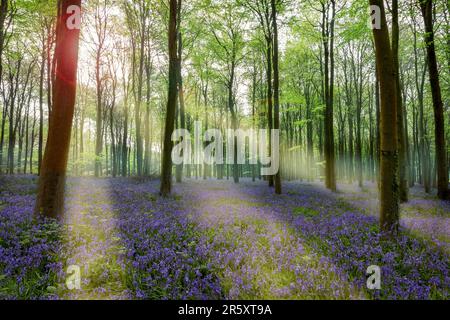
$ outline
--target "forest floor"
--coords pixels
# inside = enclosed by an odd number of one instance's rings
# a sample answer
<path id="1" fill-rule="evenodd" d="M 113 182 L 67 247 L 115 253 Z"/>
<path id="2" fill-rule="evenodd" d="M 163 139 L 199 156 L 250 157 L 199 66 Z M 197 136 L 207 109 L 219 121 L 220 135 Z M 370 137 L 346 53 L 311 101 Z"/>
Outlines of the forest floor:
<path id="1" fill-rule="evenodd" d="M 33 221 L 32 214 L 37 178 L 30 176 L 0 176 L 0 298 L 13 299 L 234 299 L 365 299 L 369 298 L 396 299 L 448 299 L 450 284 L 450 205 L 422 192 L 419 187 L 412 188 L 410 202 L 401 206 L 401 235 L 393 242 L 379 237 L 376 186 L 368 183 L 363 190 L 351 184 L 340 184 L 338 193 L 330 193 L 318 182 L 284 182 L 282 195 L 276 196 L 266 183 L 244 180 L 237 184 L 224 180 L 190 180 L 174 185 L 174 195 L 164 199 L 158 196 L 159 181 L 120 179 L 68 178 L 66 194 L 66 220 L 62 225 L 51 220 Z M 381 266 L 381 290 L 369 290 L 366 286 L 366 270 L 371 265 Z M 81 290 L 68 290 L 65 285 L 67 266 L 81 267 Z"/>

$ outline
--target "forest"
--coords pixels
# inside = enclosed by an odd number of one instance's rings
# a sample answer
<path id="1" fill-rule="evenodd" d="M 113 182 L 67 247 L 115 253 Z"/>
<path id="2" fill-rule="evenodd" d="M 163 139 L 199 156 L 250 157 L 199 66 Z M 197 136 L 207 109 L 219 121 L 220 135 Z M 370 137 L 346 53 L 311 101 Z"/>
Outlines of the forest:
<path id="1" fill-rule="evenodd" d="M 449 300 L 450 279 L 450 1 L 443 0 L 0 0 L 0 299 L 125 300 L 316 299 Z"/>

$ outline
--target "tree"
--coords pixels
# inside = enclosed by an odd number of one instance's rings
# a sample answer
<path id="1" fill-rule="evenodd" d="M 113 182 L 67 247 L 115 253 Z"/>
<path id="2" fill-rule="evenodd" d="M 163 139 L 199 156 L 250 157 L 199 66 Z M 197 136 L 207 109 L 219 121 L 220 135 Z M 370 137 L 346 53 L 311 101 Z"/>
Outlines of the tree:
<path id="1" fill-rule="evenodd" d="M 408 202 L 408 188 L 407 171 L 406 140 L 405 133 L 404 116 L 402 101 L 400 79 L 399 52 L 399 15 L 398 0 L 392 0 L 392 50 L 396 83 L 397 103 L 397 124 L 398 138 L 399 160 L 399 193 L 400 201 L 404 202 Z"/>
<path id="2" fill-rule="evenodd" d="M 64 193 L 67 164 L 69 152 L 71 132 L 75 104 L 78 55 L 78 49 L 80 30 L 77 25 L 81 9 L 81 0 L 59 0 L 58 5 L 56 44 L 55 48 L 56 76 L 54 84 L 53 107 L 51 116 L 47 142 L 44 154 L 35 209 L 35 214 L 49 217 L 62 219 L 63 215 Z"/>
<path id="3" fill-rule="evenodd" d="M 320 3 L 321 7 L 320 11 L 322 15 L 321 27 L 322 33 L 323 54 L 324 94 L 325 109 L 324 116 L 324 131 L 325 143 L 324 147 L 325 161 L 325 184 L 327 188 L 336 192 L 335 159 L 333 118 L 334 100 L 334 78 L 335 70 L 334 66 L 335 62 L 334 52 L 336 5 L 335 0 L 321 0 Z M 330 15 L 330 9 L 331 11 L 331 18 Z"/>
<path id="4" fill-rule="evenodd" d="M 233 130 L 238 130 L 238 109 L 236 105 L 236 94 L 238 74 L 238 67 L 244 57 L 243 53 L 244 43 L 243 31 L 242 31 L 245 17 L 244 12 L 232 1 L 228 0 L 214 6 L 212 14 L 211 31 L 214 40 L 211 43 L 213 50 L 221 64 L 221 70 L 219 71 L 227 89 L 227 102 L 228 110 L 231 115 L 231 122 Z M 235 135 L 234 140 L 234 153 L 233 178 L 235 183 L 239 183 L 239 167 L 237 159 L 237 138 Z"/>
<path id="5" fill-rule="evenodd" d="M 273 86 L 273 48 L 274 44 L 273 27 L 273 23 L 271 24 L 272 17 L 271 13 L 272 7 L 271 0 L 247 0 L 242 3 L 249 8 L 257 17 L 264 36 L 265 42 L 266 73 L 267 86 L 266 88 L 267 112 L 267 117 L 268 129 L 272 130 L 274 125 L 273 110 L 273 98 L 274 93 Z M 268 152 L 271 157 L 271 147 L 272 143 L 271 139 L 271 135 L 268 136 Z M 274 187 L 274 179 L 273 175 L 268 177 L 270 187 Z"/>
<path id="6" fill-rule="evenodd" d="M 415 140 L 415 147 L 417 150 L 417 157 L 419 172 L 418 179 L 423 185 L 426 193 L 430 193 L 431 189 L 429 173 L 429 159 L 428 144 L 425 127 L 425 122 L 424 105 L 425 101 L 424 92 L 425 82 L 428 65 L 424 61 L 422 69 L 420 71 L 419 58 L 419 47 L 417 39 L 417 25 L 415 15 L 414 8 L 411 8 L 411 21 L 412 19 L 411 27 L 413 36 L 414 68 L 414 79 L 417 101 L 416 113 L 414 118 L 416 118 L 414 122 L 416 127 Z"/>
<path id="7" fill-rule="evenodd" d="M 433 105 L 435 128 L 435 137 L 436 159 L 437 173 L 438 179 L 437 183 L 438 191 L 438 197 L 441 199 L 447 199 L 449 195 L 448 185 L 449 181 L 447 168 L 446 149 L 445 136 L 444 121 L 443 104 L 440 86 L 439 73 L 435 48 L 433 16 L 433 0 L 419 0 L 425 27 L 425 41 L 427 52 L 429 76 L 430 81 Z"/>
<path id="8" fill-rule="evenodd" d="M 146 58 L 145 48 L 149 34 L 148 26 L 149 28 L 150 2 L 147 0 L 141 1 L 128 1 L 124 2 L 127 24 L 131 35 L 132 49 L 133 51 L 132 56 L 133 60 L 132 67 L 132 88 L 134 99 L 134 122 L 135 120 L 136 167 L 138 176 L 142 176 L 144 172 L 144 152 L 142 132 L 142 113 L 141 109 L 143 102 L 144 73 Z"/>
<path id="9" fill-rule="evenodd" d="M 16 8 L 11 6 L 15 4 L 8 0 L 1 0 L 0 5 L 0 81 L 2 81 L 3 73 L 3 53 L 9 38 L 8 30 L 12 23 L 14 16 L 16 12 Z M 2 114 L 1 134 L 0 143 L 0 173 L 2 169 L 3 155 L 4 136 L 5 132 L 6 118 L 8 110 L 7 109 L 8 105 L 6 103 L 3 107 Z"/>
<path id="10" fill-rule="evenodd" d="M 184 130 L 186 126 L 185 107 L 184 92 L 182 72 L 183 56 L 183 36 L 181 26 L 181 14 L 182 0 L 178 0 L 177 9 L 177 38 L 178 44 L 177 53 L 178 57 L 177 74 L 178 105 L 179 107 L 178 112 L 180 120 L 179 128 Z M 183 164 L 181 164 L 176 166 L 176 178 L 177 182 L 181 182 L 183 174 Z"/>
<path id="11" fill-rule="evenodd" d="M 109 10 L 108 5 L 109 3 L 105 0 L 103 1 L 97 0 L 92 4 L 93 16 L 93 20 L 95 28 L 95 32 L 92 38 L 92 42 L 94 43 L 95 65 L 95 80 L 97 96 L 96 105 L 96 134 L 95 157 L 95 176 L 98 177 L 102 175 L 102 167 L 101 160 L 103 149 L 103 126 L 106 119 L 103 119 L 104 107 L 103 96 L 104 98 L 105 82 L 106 78 L 103 74 L 104 65 L 103 58 L 104 54 L 108 48 L 106 46 L 106 41 L 109 27 L 108 23 L 110 19 L 108 12 Z"/>
<path id="12" fill-rule="evenodd" d="M 166 113 L 166 117 L 164 135 L 164 142 L 162 154 L 162 166 L 161 179 L 160 194 L 165 197 L 171 193 L 172 183 L 172 163 L 171 154 L 173 146 L 172 133 L 174 129 L 175 113 L 177 98 L 177 69 L 178 63 L 177 40 L 177 0 L 170 0 L 169 28 L 168 33 L 169 65 L 169 74 L 168 95 Z"/>
<path id="13" fill-rule="evenodd" d="M 398 170 L 397 110 L 396 80 L 392 53 L 383 0 L 369 0 L 370 5 L 380 8 L 380 28 L 373 28 L 373 32 L 376 55 L 376 62 L 380 85 L 380 119 L 381 143 L 380 150 L 381 154 L 380 165 L 380 224 L 382 231 L 388 234 L 396 234 L 398 230 L 399 218 L 399 209 Z"/>
<path id="14" fill-rule="evenodd" d="M 277 9 L 276 0 L 271 0 L 272 17 L 273 29 L 273 58 L 274 80 L 274 129 L 279 131 L 280 127 L 280 102 L 279 95 L 280 97 L 279 88 L 279 60 L 278 37 L 277 14 Z M 274 178 L 275 190 L 275 194 L 281 194 L 281 179 L 280 172 L 279 169 Z M 278 155 L 270 155 L 273 157 Z"/>
<path id="15" fill-rule="evenodd" d="M 9 0 L 1 0 L 0 5 L 0 78 L 1 80 L 3 67 L 2 59 L 5 40 L 5 30 L 7 29 L 7 25 L 8 9 Z"/>

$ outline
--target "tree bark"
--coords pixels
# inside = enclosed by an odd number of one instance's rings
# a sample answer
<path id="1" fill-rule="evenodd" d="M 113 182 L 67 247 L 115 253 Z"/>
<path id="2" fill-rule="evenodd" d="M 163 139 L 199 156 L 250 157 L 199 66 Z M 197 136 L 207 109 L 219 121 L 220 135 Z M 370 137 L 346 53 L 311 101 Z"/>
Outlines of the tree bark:
<path id="1" fill-rule="evenodd" d="M 72 124 L 76 95 L 76 83 L 78 55 L 78 47 L 80 30 L 77 28 L 71 30 L 68 28 L 67 21 L 70 16 L 66 14 L 68 7 L 74 5 L 81 8 L 81 0 L 63 0 L 58 2 L 57 36 L 55 49 L 56 67 L 56 75 L 54 86 L 53 108 L 51 117 L 47 143 L 42 164 L 41 173 L 39 180 L 39 186 L 35 209 L 35 214 L 53 218 L 63 219 L 63 215 L 64 195 L 66 172 L 69 150 Z"/>
<path id="2" fill-rule="evenodd" d="M 170 7 L 169 26 L 168 37 L 169 59 L 169 74 L 168 97 L 166 115 L 163 152 L 160 194 L 163 196 L 167 196 L 171 193 L 172 185 L 172 162 L 171 155 L 173 144 L 171 137 L 174 129 L 175 113 L 177 97 L 177 19 L 177 0 L 170 0 Z"/>
<path id="3" fill-rule="evenodd" d="M 392 0 L 392 51 L 396 84 L 397 106 L 397 119 L 398 141 L 399 163 L 399 197 L 401 202 L 408 202 L 408 185 L 407 174 L 408 170 L 407 166 L 406 147 L 405 129 L 403 115 L 403 108 L 400 83 L 399 51 L 399 43 L 398 0 Z"/>
<path id="4" fill-rule="evenodd" d="M 39 126 L 38 149 L 38 173 L 40 176 L 40 171 L 43 155 L 43 138 L 44 116 L 43 104 L 44 100 L 44 86 L 45 64 L 46 60 L 45 31 L 42 34 L 42 42 L 41 63 L 40 67 L 39 90 Z"/>
<path id="5" fill-rule="evenodd" d="M 428 66 L 433 104 L 435 128 L 435 139 L 436 159 L 438 182 L 437 180 L 438 196 L 441 199 L 447 199 L 449 195 L 448 185 L 449 181 L 447 167 L 445 135 L 443 104 L 441 93 L 438 67 L 434 41 L 433 10 L 433 0 L 420 0 L 420 4 L 425 26 L 425 41 L 427 52 Z"/>
<path id="6" fill-rule="evenodd" d="M 332 15 L 330 23 L 328 20 L 328 4 L 322 3 L 322 38 L 324 49 L 324 97 L 325 101 L 324 128 L 325 144 L 324 148 L 325 160 L 325 184 L 327 188 L 336 192 L 335 164 L 334 143 L 333 114 L 334 86 L 334 36 L 335 14 L 335 1 L 331 0 L 332 10 Z"/>
<path id="7" fill-rule="evenodd" d="M 186 129 L 185 108 L 184 93 L 182 71 L 182 62 L 183 44 L 183 40 L 181 30 L 181 10 L 182 0 L 178 0 L 177 15 L 177 37 L 178 45 L 177 52 L 178 56 L 177 77 L 177 85 L 179 105 L 180 126 L 178 127 L 181 129 Z M 182 164 L 177 166 L 176 171 L 176 179 L 179 184 L 182 181 L 184 164 Z"/>
<path id="8" fill-rule="evenodd" d="M 5 36 L 6 19 L 7 17 L 9 0 L 1 0 L 0 5 L 0 80 L 2 77 L 3 67 L 3 63 L 2 59 L 4 46 Z"/>
<path id="9" fill-rule="evenodd" d="M 266 59 L 267 67 L 267 118 L 269 132 L 273 129 L 273 99 L 272 76 L 272 37 L 271 35 L 266 39 L 267 43 L 267 55 Z M 269 156 L 271 156 L 271 146 L 272 142 L 271 135 L 269 134 L 268 141 L 268 148 Z M 269 187 L 274 187 L 274 181 L 273 176 L 269 176 L 268 179 L 269 183 Z"/>
<path id="10" fill-rule="evenodd" d="M 397 235 L 399 222 L 398 157 L 397 114 L 397 105 L 395 72 L 393 63 L 393 59 L 383 0 L 369 0 L 370 5 L 379 6 L 381 14 L 380 16 L 381 28 L 379 29 L 373 28 L 373 32 L 376 52 L 376 62 L 380 84 L 380 110 L 381 150 L 380 173 L 380 225 L 383 232 L 389 235 Z"/>
<path id="11" fill-rule="evenodd" d="M 272 15 L 273 31 L 273 57 L 274 79 L 274 130 L 280 130 L 280 120 L 279 116 L 280 112 L 279 89 L 279 60 L 278 37 L 277 12 L 276 0 L 271 0 Z M 281 182 L 280 170 L 278 170 L 274 177 L 275 191 L 276 194 L 281 194 L 282 191 Z M 273 157 L 280 157 L 280 152 L 276 155 L 271 155 L 273 162 Z M 281 164 L 281 158 L 279 162 Z"/>
<path id="12" fill-rule="evenodd" d="M 144 157 L 143 172 L 145 176 L 150 176 L 151 172 L 151 138 L 150 134 L 151 128 L 150 129 L 151 98 L 151 79 L 152 67 L 151 54 L 150 43 L 148 43 L 148 51 L 145 58 L 145 63 L 146 85 L 146 107 L 145 114 L 144 135 L 145 149 L 144 153 Z"/>

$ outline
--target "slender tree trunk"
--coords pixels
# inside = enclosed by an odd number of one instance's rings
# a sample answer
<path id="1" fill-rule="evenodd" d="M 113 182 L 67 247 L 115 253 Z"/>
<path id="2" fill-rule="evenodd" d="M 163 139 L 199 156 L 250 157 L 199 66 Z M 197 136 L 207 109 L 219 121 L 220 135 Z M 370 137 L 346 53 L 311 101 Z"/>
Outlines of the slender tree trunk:
<path id="1" fill-rule="evenodd" d="M 374 149 L 373 118 L 373 102 L 372 95 L 373 97 L 372 89 L 372 87 L 369 91 L 369 144 L 369 177 L 373 183 L 375 180 L 374 169 L 375 171 Z"/>
<path id="2" fill-rule="evenodd" d="M 313 140 L 313 124 L 311 99 L 309 90 L 308 88 L 306 95 L 305 93 L 306 103 L 306 109 L 307 131 L 307 153 L 308 165 L 307 167 L 309 171 L 308 174 L 308 180 L 311 181 L 314 179 L 313 170 L 314 151 Z"/>
<path id="3" fill-rule="evenodd" d="M 235 78 L 235 61 L 233 61 L 231 68 L 231 74 L 228 86 L 228 104 L 231 115 L 231 120 L 233 129 L 236 133 L 238 126 L 238 121 L 236 112 L 234 104 L 234 99 L 233 94 Z M 235 135 L 234 140 L 233 174 L 233 178 L 235 183 L 239 183 L 239 167 L 237 161 L 237 138 Z"/>
<path id="4" fill-rule="evenodd" d="M 182 73 L 182 61 L 183 45 L 183 41 L 181 31 L 181 12 L 182 0 L 178 0 L 177 15 L 177 33 L 178 49 L 177 47 L 178 55 L 177 77 L 178 87 L 178 94 L 179 108 L 180 124 L 179 129 L 186 129 L 185 108 L 184 93 Z M 177 182 L 182 182 L 183 170 L 184 164 L 182 164 L 177 166 L 176 171 L 176 178 Z"/>
<path id="5" fill-rule="evenodd" d="M 356 140 L 355 151 L 356 165 L 358 185 L 361 189 L 363 186 L 363 174 L 362 141 L 362 121 L 363 95 L 363 85 L 362 62 L 362 57 L 363 52 L 362 48 L 358 52 L 359 57 L 359 61 L 352 59 L 352 67 L 356 99 Z M 352 57 L 353 59 L 353 52 Z"/>
<path id="6" fill-rule="evenodd" d="M 429 74 L 431 89 L 433 104 L 435 128 L 435 143 L 438 181 L 437 180 L 438 196 L 441 199 L 446 199 L 449 197 L 448 186 L 449 180 L 447 167 L 445 135 L 443 104 L 441 93 L 438 67 L 434 41 L 433 10 L 433 0 L 420 0 L 420 4 L 425 26 L 425 41 L 427 52 Z"/>
<path id="7" fill-rule="evenodd" d="M 138 77 L 137 99 L 135 107 L 135 114 L 136 142 L 136 167 L 138 176 L 142 176 L 143 172 L 143 142 L 141 130 L 141 109 L 143 97 L 143 93 L 142 86 L 143 88 L 144 65 L 145 50 L 146 38 L 148 32 L 147 27 L 147 12 L 141 12 L 140 35 L 139 62 Z M 146 11 L 147 9 L 145 3 L 143 8 L 140 10 Z"/>
<path id="8" fill-rule="evenodd" d="M 145 149 L 143 171 L 144 175 L 150 176 L 150 168 L 151 150 L 150 123 L 151 101 L 151 79 L 152 65 L 150 53 L 150 48 L 147 54 L 145 65 L 146 79 L 146 90 L 147 88 L 146 97 L 145 124 L 144 125 L 144 133 Z"/>
<path id="9" fill-rule="evenodd" d="M 268 107 L 267 114 L 267 119 L 269 131 L 270 133 L 273 128 L 273 100 L 272 77 L 272 36 L 270 32 L 266 39 L 267 45 L 267 51 L 266 55 L 267 63 L 267 109 Z M 271 136 L 269 133 L 268 142 L 268 148 L 269 156 L 271 156 L 271 146 L 272 142 L 271 140 Z M 274 177 L 270 175 L 268 178 L 269 180 L 269 187 L 274 187 Z"/>
<path id="10" fill-rule="evenodd" d="M 277 11 L 276 4 L 276 0 L 271 0 L 272 15 L 273 31 L 273 57 L 274 79 L 274 130 L 280 130 L 280 121 L 279 117 L 280 112 L 279 89 L 279 61 L 278 38 Z M 275 191 L 276 194 L 281 194 L 282 191 L 281 182 L 280 170 L 278 170 L 274 177 Z M 271 154 L 272 162 L 274 157 L 280 157 L 280 152 L 276 155 Z M 281 163 L 281 161 L 278 162 Z"/>
<path id="11" fill-rule="evenodd" d="M 96 81 L 97 98 L 96 105 L 96 131 L 95 154 L 95 176 L 98 177 L 102 175 L 102 166 L 101 159 L 103 148 L 103 140 L 102 129 L 103 125 L 102 112 L 102 81 L 100 73 L 100 67 L 101 47 L 98 47 L 96 55 L 96 73 L 95 77 Z"/>
<path id="12" fill-rule="evenodd" d="M 256 100 L 257 72 L 256 61 L 253 61 L 252 84 L 252 129 L 256 131 L 256 112 L 255 114 L 256 108 Z M 250 163 L 251 167 L 252 182 L 255 182 L 256 178 L 256 165 Z M 254 157 L 257 155 L 252 155 L 250 156 Z"/>
<path id="13" fill-rule="evenodd" d="M 172 162 L 171 155 L 173 144 L 171 137 L 174 129 L 175 114 L 177 95 L 177 0 L 170 0 L 170 5 L 169 28 L 168 35 L 169 61 L 169 75 L 168 96 L 166 116 L 164 136 L 161 182 L 160 192 L 162 196 L 166 196 L 171 193 L 172 185 Z"/>
<path id="14" fill-rule="evenodd" d="M 111 160 L 112 158 L 111 167 L 112 177 L 116 177 L 117 175 L 117 163 L 116 156 L 117 158 L 116 149 L 116 139 L 114 129 L 114 112 L 116 96 L 116 83 L 114 79 L 113 82 L 112 87 L 113 85 L 112 94 L 113 96 L 111 105 L 110 110 L 109 119 L 110 124 L 111 144 Z"/>
<path id="15" fill-rule="evenodd" d="M 53 58 L 52 60 L 51 52 L 53 45 L 54 34 L 53 25 L 52 21 L 47 21 L 47 36 L 46 34 L 47 40 L 46 56 L 47 68 L 47 101 L 48 113 L 49 119 L 52 111 L 53 97 L 52 99 L 53 91 L 53 85 L 55 78 L 55 72 L 56 58 L 53 54 Z"/>
<path id="16" fill-rule="evenodd" d="M 128 160 L 128 122 L 129 116 L 128 95 L 128 88 L 129 90 L 128 84 L 125 84 L 125 78 L 124 81 L 124 124 L 122 140 L 122 162 L 121 173 L 122 177 L 126 177 L 127 176 Z"/>
<path id="17" fill-rule="evenodd" d="M 381 176 L 380 171 L 381 149 L 381 131 L 380 129 L 381 117 L 380 94 L 380 87 L 379 76 L 377 68 L 376 69 L 376 73 L 374 87 L 375 85 L 375 96 L 376 118 L 377 123 L 376 128 L 376 169 L 377 183 L 379 189 L 380 187 L 380 178 Z"/>
<path id="18" fill-rule="evenodd" d="M 334 86 L 334 35 L 335 13 L 335 1 L 331 0 L 332 12 L 331 22 L 328 22 L 328 9 L 324 3 L 322 7 L 323 13 L 323 26 L 322 37 L 324 48 L 324 54 L 325 64 L 324 62 L 325 88 L 324 95 L 326 107 L 325 110 L 324 122 L 325 144 L 324 152 L 325 154 L 325 184 L 327 188 L 336 192 L 335 164 L 334 143 L 333 114 Z"/>
<path id="19" fill-rule="evenodd" d="M 381 106 L 380 111 L 381 129 L 381 150 L 380 173 L 380 222 L 381 230 L 388 234 L 394 235 L 398 232 L 399 218 L 399 210 L 398 169 L 397 107 L 395 70 L 394 69 L 391 47 L 383 0 L 370 0 L 369 3 L 380 8 L 381 29 L 373 28 L 373 32 L 376 52 L 376 62 L 380 83 L 380 98 Z"/>
<path id="20" fill-rule="evenodd" d="M 204 83 L 202 89 L 204 105 L 205 127 L 205 131 L 209 129 L 208 107 L 208 79 L 206 79 L 206 83 Z M 203 168 L 204 166 L 203 175 L 203 179 L 207 180 L 207 178 L 210 174 L 211 169 L 210 168 L 211 166 L 205 163 L 204 162 Z M 207 144 L 205 142 L 205 148 Z"/>
<path id="21" fill-rule="evenodd" d="M 29 164 L 29 173 L 32 174 L 33 174 L 33 155 L 35 139 L 35 135 L 36 117 L 36 105 L 34 105 L 33 112 L 33 122 L 31 132 L 30 152 L 29 159 L 30 157 Z"/>
<path id="22" fill-rule="evenodd" d="M 81 109 L 79 135 L 79 151 L 80 169 L 79 173 L 82 177 L 83 174 L 84 168 L 84 161 L 83 163 L 84 155 L 84 126 L 85 114 L 84 109 Z"/>
<path id="23" fill-rule="evenodd" d="M 399 52 L 399 43 L 398 0 L 392 0 L 392 49 L 394 68 L 396 83 L 397 105 L 397 128 L 398 132 L 399 172 L 399 197 L 401 202 L 408 202 L 408 187 L 407 174 L 408 170 L 407 165 L 405 132 L 403 114 L 403 109 L 400 82 Z"/>
<path id="24" fill-rule="evenodd" d="M 419 181 L 424 187 L 426 193 L 430 193 L 431 189 L 428 177 L 428 171 L 427 151 L 425 129 L 424 104 L 424 93 L 425 77 L 427 69 L 427 63 L 424 63 L 423 69 L 419 78 L 419 56 L 417 40 L 417 33 L 416 26 L 413 22 L 412 29 L 413 27 L 413 36 L 414 60 L 415 82 L 417 94 L 418 109 L 418 113 L 416 121 L 417 123 L 417 133 L 418 171 Z"/>
<path id="25" fill-rule="evenodd" d="M 0 173 L 2 173 L 3 163 L 3 152 L 4 146 L 5 134 L 6 120 L 8 112 L 8 107 L 7 103 L 4 103 L 2 113 L 1 131 L 0 138 Z"/>
<path id="26" fill-rule="evenodd" d="M 23 139 L 25 139 L 25 146 L 24 157 L 25 155 L 24 162 L 23 173 L 26 174 L 27 167 L 28 161 L 29 138 L 29 115 L 31 100 L 33 86 L 31 84 L 30 86 L 30 90 L 26 107 L 25 122 L 25 131 Z"/>
<path id="27" fill-rule="evenodd" d="M 15 109 L 17 94 L 19 91 L 19 83 L 20 81 L 19 76 L 21 72 L 22 63 L 23 57 L 21 57 L 17 64 L 16 74 L 10 74 L 10 90 L 11 90 L 9 102 L 9 118 L 8 157 L 8 170 L 9 174 L 14 174 L 14 152 L 16 139 L 17 125 L 20 118 L 20 112 L 14 112 L 16 108 Z M 21 105 L 19 102 L 18 104 L 19 108 Z M 16 115 L 17 119 L 14 116 Z"/>
<path id="28" fill-rule="evenodd" d="M 43 155 L 43 147 L 44 113 L 43 107 L 44 95 L 44 85 L 45 63 L 46 59 L 45 50 L 46 52 L 45 45 L 45 34 L 43 34 L 42 43 L 41 63 L 40 67 L 39 90 L 39 126 L 38 149 L 38 174 L 40 175 L 41 170 L 41 166 Z"/>
<path id="29" fill-rule="evenodd" d="M 9 8 L 9 0 L 1 0 L 0 5 L 0 79 L 2 78 L 3 68 L 3 63 L 2 59 L 5 40 L 5 34 L 6 20 Z"/>

